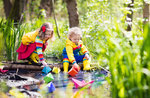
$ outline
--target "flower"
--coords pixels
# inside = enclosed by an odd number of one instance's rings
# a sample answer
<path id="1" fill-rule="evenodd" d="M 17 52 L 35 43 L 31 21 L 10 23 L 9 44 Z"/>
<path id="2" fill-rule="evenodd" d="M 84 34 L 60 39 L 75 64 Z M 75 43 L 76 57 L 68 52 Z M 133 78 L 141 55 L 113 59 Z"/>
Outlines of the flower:
<path id="1" fill-rule="evenodd" d="M 46 31 L 46 27 L 44 25 L 42 28 L 43 33 L 44 32 Z"/>

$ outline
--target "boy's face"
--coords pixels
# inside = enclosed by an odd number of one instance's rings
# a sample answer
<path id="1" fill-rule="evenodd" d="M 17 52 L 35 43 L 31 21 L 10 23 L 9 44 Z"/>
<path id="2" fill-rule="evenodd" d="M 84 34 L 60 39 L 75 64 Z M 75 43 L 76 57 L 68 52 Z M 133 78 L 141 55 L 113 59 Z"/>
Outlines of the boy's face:
<path id="1" fill-rule="evenodd" d="M 70 38 L 73 43 L 78 44 L 78 43 L 80 39 L 80 35 L 72 35 L 71 38 Z"/>

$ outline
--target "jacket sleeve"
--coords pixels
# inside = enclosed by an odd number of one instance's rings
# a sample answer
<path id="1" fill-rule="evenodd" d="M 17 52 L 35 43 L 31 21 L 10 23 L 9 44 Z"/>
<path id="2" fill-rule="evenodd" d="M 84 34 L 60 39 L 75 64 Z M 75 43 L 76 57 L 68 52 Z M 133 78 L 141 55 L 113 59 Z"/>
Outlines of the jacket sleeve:
<path id="1" fill-rule="evenodd" d="M 88 53 L 88 51 L 86 47 L 85 48 L 85 44 L 84 46 L 82 41 L 81 43 L 81 51 L 83 54 Z"/>
<path id="2" fill-rule="evenodd" d="M 43 45 L 42 52 L 44 52 L 48 45 L 48 42 L 45 42 Z"/>
<path id="3" fill-rule="evenodd" d="M 39 36 L 37 36 L 35 41 L 36 45 L 36 50 L 40 60 L 41 61 L 45 60 L 44 59 L 43 53 L 42 50 L 43 46 L 43 42 L 44 41 L 40 40 Z"/>
<path id="4" fill-rule="evenodd" d="M 73 52 L 73 48 L 70 44 L 66 44 L 66 50 L 69 61 L 73 64 L 76 63 Z"/>

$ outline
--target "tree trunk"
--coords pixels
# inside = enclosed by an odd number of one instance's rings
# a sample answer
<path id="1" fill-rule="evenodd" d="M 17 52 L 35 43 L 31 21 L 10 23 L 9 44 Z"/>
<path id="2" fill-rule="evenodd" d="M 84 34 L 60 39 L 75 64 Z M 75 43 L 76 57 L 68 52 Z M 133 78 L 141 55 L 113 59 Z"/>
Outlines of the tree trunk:
<path id="1" fill-rule="evenodd" d="M 150 4 L 148 4 L 144 2 L 143 14 L 144 22 L 143 23 L 145 24 L 150 21 Z"/>
<path id="2" fill-rule="evenodd" d="M 12 7 L 9 17 L 9 19 L 14 20 L 14 22 L 19 22 L 21 16 L 20 9 L 21 11 L 20 6 L 20 4 L 21 0 L 15 0 L 15 1 Z"/>
<path id="3" fill-rule="evenodd" d="M 35 12 L 34 11 L 34 6 L 36 6 L 32 3 L 36 1 L 34 0 L 30 0 L 29 7 L 29 11 L 30 19 L 31 21 L 34 17 Z"/>
<path id="4" fill-rule="evenodd" d="M 69 26 L 72 27 L 79 26 L 79 16 L 77 10 L 77 4 L 76 0 L 66 0 L 68 13 L 69 17 Z"/>
<path id="5" fill-rule="evenodd" d="M 25 11 L 26 9 L 25 16 L 26 14 L 25 20 L 28 21 L 30 20 L 30 12 L 29 14 L 30 10 L 30 0 L 27 0 L 26 3 Z"/>
<path id="6" fill-rule="evenodd" d="M 131 31 L 132 27 L 133 14 L 133 10 L 132 9 L 134 4 L 134 0 L 132 0 L 132 1 L 129 5 L 128 3 L 128 8 L 131 10 L 128 10 L 132 13 L 128 14 L 127 15 L 127 20 L 128 26 L 127 27 L 127 31 Z"/>
<path id="7" fill-rule="evenodd" d="M 12 7 L 9 17 L 9 19 L 14 20 L 14 22 L 21 22 L 23 20 L 23 16 L 22 12 L 23 14 L 26 8 L 27 2 L 27 0 L 15 0 Z"/>
<path id="8" fill-rule="evenodd" d="M 26 19 L 27 15 L 27 13 L 25 12 L 28 8 L 27 7 L 28 2 L 29 4 L 29 0 L 22 0 L 21 3 L 21 9 L 20 7 L 21 11 L 21 16 L 19 22 L 21 22 Z M 25 15 L 25 16 L 24 17 L 24 15 Z"/>
<path id="9" fill-rule="evenodd" d="M 52 15 L 53 8 L 52 5 L 52 0 L 41 0 L 40 5 L 40 9 L 45 9 L 46 13 L 47 18 L 48 17 Z"/>
<path id="10" fill-rule="evenodd" d="M 11 0 L 3 0 L 4 7 L 6 18 L 6 20 L 9 16 L 12 6 L 11 2 L 9 1 Z"/>

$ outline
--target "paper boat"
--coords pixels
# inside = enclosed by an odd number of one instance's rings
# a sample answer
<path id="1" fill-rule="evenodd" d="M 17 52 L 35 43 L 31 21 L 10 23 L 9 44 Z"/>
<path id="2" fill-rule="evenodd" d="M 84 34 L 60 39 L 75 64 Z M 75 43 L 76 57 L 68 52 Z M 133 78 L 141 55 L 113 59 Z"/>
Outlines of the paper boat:
<path id="1" fill-rule="evenodd" d="M 83 81 L 80 81 L 76 79 L 72 78 L 72 80 L 75 86 L 75 88 L 80 88 L 86 86 L 86 85 L 94 83 L 94 80 L 86 83 L 83 79 Z"/>
<path id="2" fill-rule="evenodd" d="M 43 73 L 48 74 L 51 70 L 52 69 L 48 66 L 45 66 L 42 71 Z"/>
<path id="3" fill-rule="evenodd" d="M 55 91 L 55 87 L 51 81 L 47 86 L 48 88 L 48 92 L 51 93 Z"/>
<path id="4" fill-rule="evenodd" d="M 56 67 L 53 67 L 52 73 L 53 72 L 57 74 L 60 72 L 60 68 Z"/>
<path id="5" fill-rule="evenodd" d="M 4 70 L 0 68 L 0 72 L 3 73 L 5 73 L 9 70 Z"/>
<path id="6" fill-rule="evenodd" d="M 46 83 L 48 83 L 52 81 L 53 79 L 54 81 L 54 78 L 52 74 L 50 73 L 48 74 L 44 77 L 45 84 Z"/>
<path id="7" fill-rule="evenodd" d="M 67 73 L 73 77 L 77 74 L 79 73 L 73 68 L 71 68 L 69 72 Z"/>
<path id="8" fill-rule="evenodd" d="M 78 66 L 74 66 L 69 70 L 68 74 L 72 76 L 73 78 L 77 73 L 78 75 L 79 70 L 80 72 L 80 67 Z"/>

